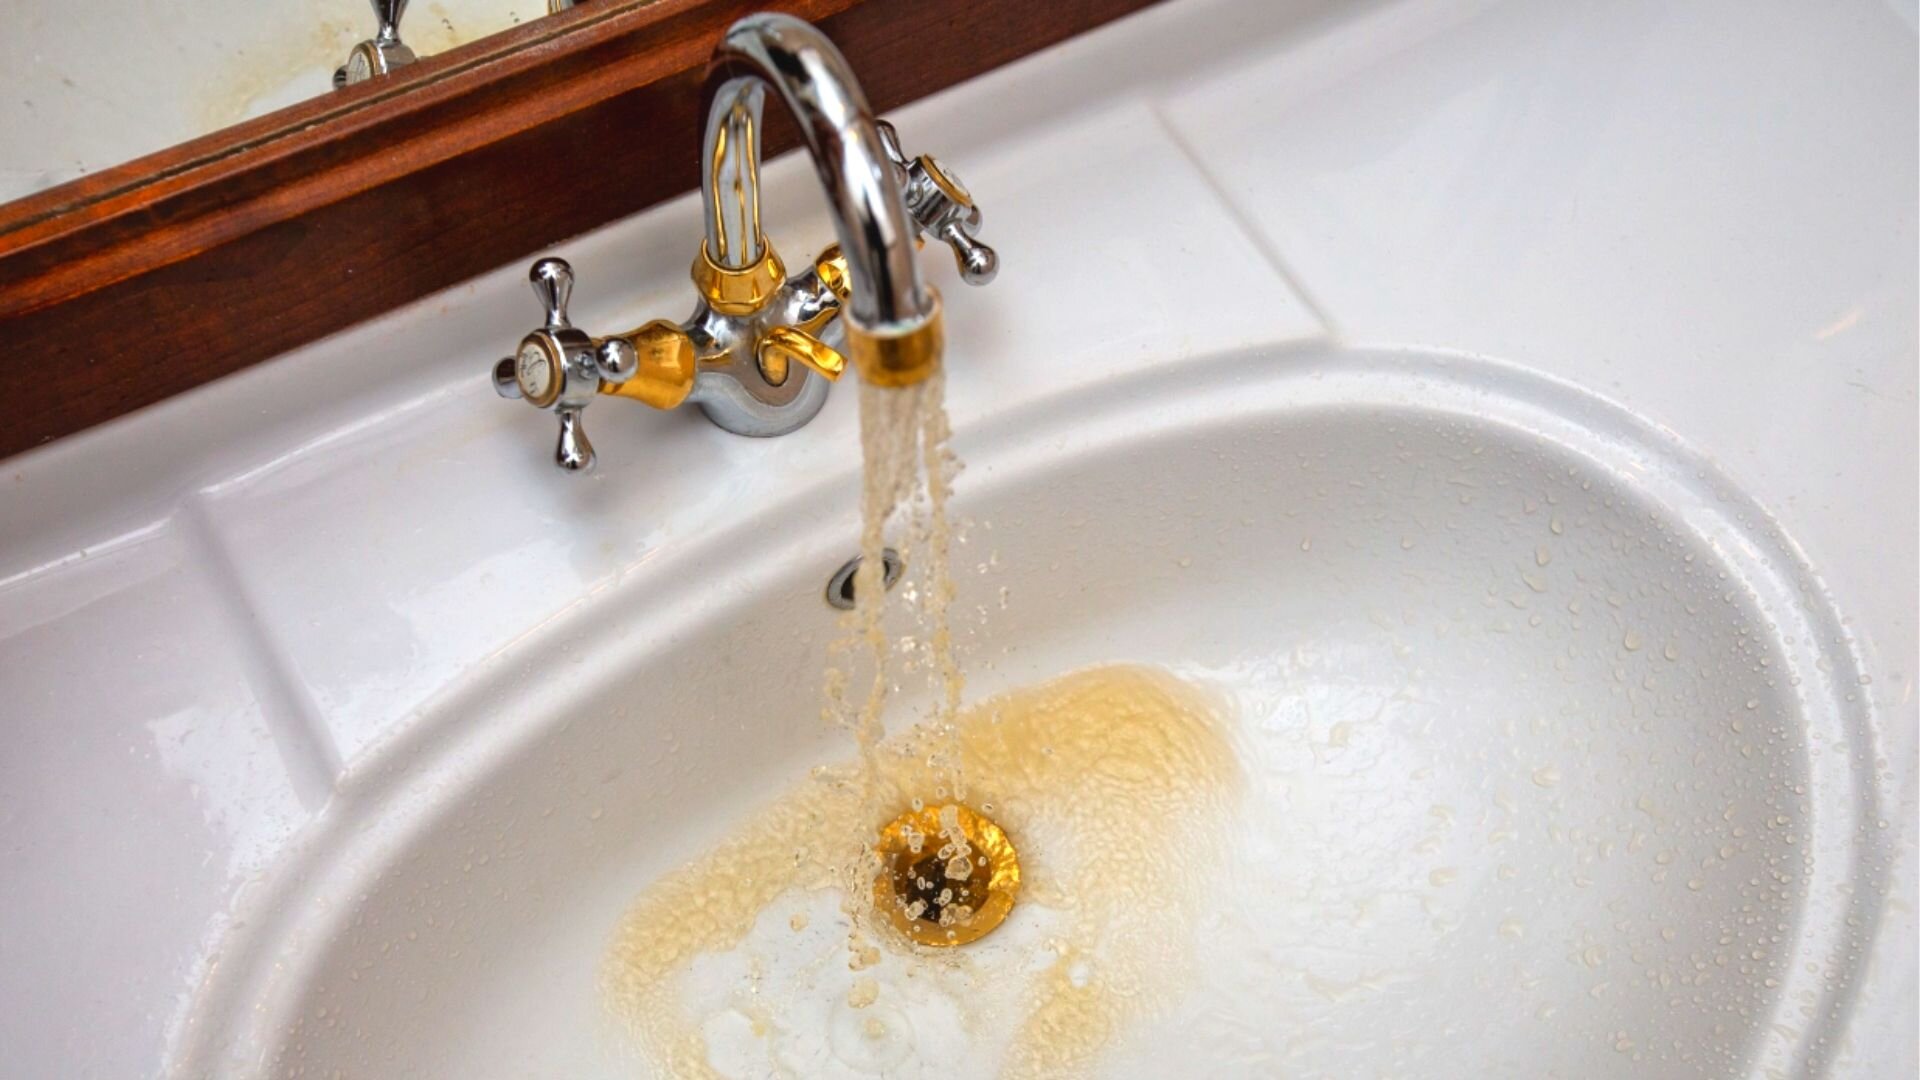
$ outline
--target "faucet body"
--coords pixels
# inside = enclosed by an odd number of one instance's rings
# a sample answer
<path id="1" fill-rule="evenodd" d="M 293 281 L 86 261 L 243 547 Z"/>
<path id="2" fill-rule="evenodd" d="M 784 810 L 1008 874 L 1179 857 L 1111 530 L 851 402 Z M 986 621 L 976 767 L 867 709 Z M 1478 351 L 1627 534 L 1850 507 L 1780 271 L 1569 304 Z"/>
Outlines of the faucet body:
<path id="1" fill-rule="evenodd" d="M 943 342 L 939 295 L 921 276 L 915 249 L 928 234 L 953 246 L 964 281 L 984 285 L 998 268 L 994 252 L 972 239 L 982 217 L 963 187 L 931 157 L 907 159 L 891 126 L 875 119 L 844 58 L 815 27 L 789 16 L 762 13 L 736 21 L 715 50 L 706 86 L 702 170 L 704 237 L 691 267 L 697 298 L 692 315 L 677 324 L 658 320 L 623 334 L 595 339 L 571 327 L 565 311 L 572 271 L 558 258 L 536 262 L 531 277 L 548 315 L 546 325 L 523 339 L 519 353 L 495 366 L 495 389 L 560 414 L 561 436 L 555 458 L 566 469 L 586 469 L 594 462 L 579 415 L 599 395 L 628 397 L 661 409 L 693 402 L 723 429 L 750 436 L 782 435 L 808 423 L 824 404 L 829 383 L 851 364 L 863 378 L 884 386 L 908 385 L 928 377 L 939 365 Z M 758 179 L 765 100 L 770 89 L 794 116 L 829 203 L 839 241 L 791 277 L 761 227 Z"/>

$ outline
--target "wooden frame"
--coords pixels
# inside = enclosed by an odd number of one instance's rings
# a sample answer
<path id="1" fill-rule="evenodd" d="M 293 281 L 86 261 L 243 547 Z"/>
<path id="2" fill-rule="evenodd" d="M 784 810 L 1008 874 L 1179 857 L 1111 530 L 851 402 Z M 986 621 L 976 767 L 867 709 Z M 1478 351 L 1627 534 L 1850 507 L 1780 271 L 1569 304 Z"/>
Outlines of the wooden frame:
<path id="1" fill-rule="evenodd" d="M 647 155 L 644 168 L 607 168 L 608 160 L 636 161 L 648 146 L 693 147 L 706 57 L 725 26 L 753 10 L 782 10 L 818 22 L 848 56 L 877 110 L 898 106 L 1155 2 L 1140 0 L 593 0 L 567 11 L 421 61 L 384 80 L 364 83 L 0 207 L 0 402 L 0 458 L 29 449 L 274 356 L 698 186 L 696 153 Z M 769 130 L 768 153 L 793 145 L 789 131 Z"/>

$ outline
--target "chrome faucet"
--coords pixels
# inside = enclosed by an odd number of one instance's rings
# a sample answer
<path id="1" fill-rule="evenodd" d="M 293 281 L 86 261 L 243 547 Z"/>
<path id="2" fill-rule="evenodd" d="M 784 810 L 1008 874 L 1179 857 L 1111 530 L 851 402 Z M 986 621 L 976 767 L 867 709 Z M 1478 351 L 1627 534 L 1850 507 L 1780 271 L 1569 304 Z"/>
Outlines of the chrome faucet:
<path id="1" fill-rule="evenodd" d="M 395 69 L 415 62 L 417 58 L 413 50 L 402 42 L 399 36 L 399 24 L 407 5 L 407 0 L 370 0 L 379 25 L 375 36 L 354 46 L 346 62 L 335 70 L 332 85 L 337 89 L 389 74 Z"/>
<path id="2" fill-rule="evenodd" d="M 543 257 L 529 274 L 547 319 L 492 371 L 496 391 L 559 415 L 557 463 L 567 470 L 591 469 L 596 457 L 580 421 L 585 407 L 600 395 L 630 398 L 663 410 L 691 402 L 727 431 L 753 436 L 783 435 L 807 424 L 825 403 L 828 385 L 851 366 L 871 384 L 895 387 L 919 383 L 938 369 L 943 348 L 940 299 L 918 271 L 916 248 L 928 235 L 951 246 L 965 282 L 987 284 L 998 270 L 996 253 L 975 238 L 982 215 L 965 188 L 931 156 L 907 158 L 891 125 L 875 119 L 843 57 L 816 28 L 789 15 L 759 14 L 736 21 L 715 50 L 707 83 L 703 165 L 704 241 L 691 266 L 697 299 L 692 316 L 677 324 L 660 319 L 623 334 L 595 338 L 570 325 L 567 308 L 574 276 L 564 260 Z M 792 278 L 761 229 L 758 181 L 763 104 L 770 87 L 792 112 L 830 204 L 839 241 Z"/>

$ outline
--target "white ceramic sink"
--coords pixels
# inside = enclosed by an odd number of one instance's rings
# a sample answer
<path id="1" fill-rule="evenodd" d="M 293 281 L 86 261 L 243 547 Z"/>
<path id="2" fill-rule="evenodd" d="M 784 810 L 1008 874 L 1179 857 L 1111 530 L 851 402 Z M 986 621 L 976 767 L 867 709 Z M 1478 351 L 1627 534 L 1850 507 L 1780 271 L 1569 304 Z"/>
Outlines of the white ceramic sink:
<path id="1" fill-rule="evenodd" d="M 975 522 L 957 551 L 965 650 L 974 698 L 1109 660 L 1158 665 L 1225 694 L 1233 747 L 1247 778 L 1229 829 L 1232 854 L 1189 924 L 1201 974 L 1172 1007 L 1130 1026 L 1101 1059 L 1101 1076 L 1451 1076 L 1719 1076 L 1816 1072 L 1844 1038 L 1857 963 L 1879 920 L 1884 864 L 1857 666 L 1806 571 L 1750 500 L 1665 435 L 1574 388 L 1475 360 L 1318 347 L 1226 355 L 1131 377 L 960 431 L 959 513 Z M 852 543 L 851 470 L 652 566 L 522 639 L 349 781 L 255 910 L 274 912 L 229 934 L 175 1064 L 191 1076 L 649 1076 L 600 1000 L 597 973 L 619 916 L 653 879 L 705 850 L 848 746 L 817 720 L 824 647 L 836 628 L 820 588 Z M 777 1023 L 754 1075 L 868 1076 Z M 894 1076 L 996 1076 L 991 1054 L 942 1061 L 927 1044 L 884 1072 Z M 1002 988 L 1031 978 L 1038 948 L 1005 948 L 973 976 Z M 753 937 L 769 970 L 813 939 Z M 1026 902 L 1002 934 L 1048 914 Z M 768 992 L 774 1014 L 806 1007 Z M 895 980 L 923 961 L 892 960 Z"/>
<path id="2" fill-rule="evenodd" d="M 890 116 L 966 174 L 1005 262 L 993 288 L 964 289 L 939 258 L 968 543 L 957 550 L 971 701 L 1108 661 L 1156 665 L 1223 695 L 1242 785 L 1224 858 L 1164 939 L 1206 973 L 1108 1042 L 1105 1076 L 1912 1076 L 1915 1067 L 1915 671 L 1916 45 L 1913 1 L 1534 4 L 1477 0 L 1170 0 Z M 629 904 L 849 748 L 817 720 L 824 654 L 836 624 L 819 591 L 854 543 L 854 401 L 840 393 L 806 430 L 775 440 L 734 439 L 700 419 L 595 406 L 601 473 L 569 482 L 550 467 L 551 418 L 497 401 L 482 372 L 536 315 L 518 263 L 162 405 L 6 463 L 0 503 L 0 1043 L 8 1076 L 646 1076 L 599 997 L 598 966 Z M 784 897 L 682 995 L 735 1074 L 831 1076 L 846 980 L 829 897 Z M 701 207 L 691 195 L 554 247 L 579 269 L 582 325 L 631 325 L 684 308 Z M 1009 925 L 973 949 L 979 1036 L 952 1075 L 991 1075 L 1058 909 L 1041 904 L 1049 840 L 1020 831 L 1037 883 Z M 770 232 L 790 255 L 832 238 L 810 166 L 789 155 L 763 170 Z M 879 1000 L 950 1060 L 957 1005 L 903 991 L 896 960 Z M 756 959 L 787 1036 L 753 1039 L 734 996 Z"/>

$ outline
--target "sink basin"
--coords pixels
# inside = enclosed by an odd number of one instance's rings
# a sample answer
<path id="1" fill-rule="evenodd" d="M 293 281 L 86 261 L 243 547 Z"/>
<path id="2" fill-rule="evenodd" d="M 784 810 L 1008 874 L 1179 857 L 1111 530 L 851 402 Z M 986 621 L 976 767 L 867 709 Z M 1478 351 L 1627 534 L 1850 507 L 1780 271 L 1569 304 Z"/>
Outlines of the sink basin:
<path id="1" fill-rule="evenodd" d="M 1458 1075 L 1682 1077 L 1817 1072 L 1844 1039 L 1856 969 L 1879 920 L 1883 853 L 1859 670 L 1816 583 L 1762 511 L 1677 441 L 1579 389 L 1462 356 L 1318 349 L 1227 355 L 1105 384 L 963 428 L 958 513 L 974 522 L 955 553 L 971 699 L 1109 661 L 1157 666 L 1216 694 L 1242 775 L 1222 860 L 1178 943 L 1195 969 L 1169 1006 L 1127 1024 L 1099 1059 L 1100 1076 Z M 357 771 L 264 894 L 249 898 L 201 993 L 175 1067 L 193 1076 L 647 1076 L 601 996 L 598 974 L 621 914 L 660 875 L 710 849 L 819 764 L 849 757 L 845 737 L 817 721 L 824 651 L 837 626 L 820 590 L 853 543 L 854 477 L 821 482 L 724 535 L 689 538 L 497 656 Z M 867 1076 L 827 1041 L 776 1023 L 765 1052 L 794 1075 Z M 997 1076 L 997 1060 L 918 1046 L 884 1075 Z M 1017 989 L 1042 961 L 1005 947 L 971 977 Z M 1016 907 L 1004 933 L 1048 916 L 1043 898 Z"/>

